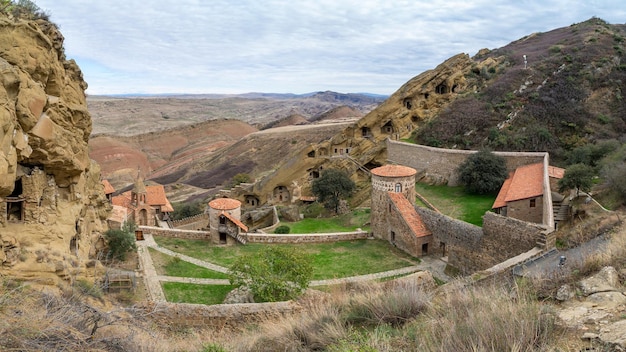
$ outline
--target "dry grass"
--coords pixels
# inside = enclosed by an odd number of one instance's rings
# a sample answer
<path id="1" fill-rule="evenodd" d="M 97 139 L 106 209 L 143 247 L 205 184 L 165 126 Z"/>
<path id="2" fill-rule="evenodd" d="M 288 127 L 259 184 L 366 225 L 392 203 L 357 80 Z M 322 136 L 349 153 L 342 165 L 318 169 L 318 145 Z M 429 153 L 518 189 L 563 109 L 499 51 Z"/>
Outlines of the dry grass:
<path id="1" fill-rule="evenodd" d="M 400 351 L 530 351 L 545 350 L 554 338 L 558 338 L 561 333 L 555 326 L 556 318 L 552 311 L 521 290 L 509 290 L 499 287 L 482 288 L 462 285 L 440 295 L 435 299 L 414 282 L 393 285 L 369 284 L 345 287 L 332 292 L 325 299 L 316 301 L 302 315 L 278 322 L 267 324 L 235 345 L 228 347 L 235 351 Z"/>
<path id="2" fill-rule="evenodd" d="M 151 323 L 151 312 L 132 308 L 122 308 L 113 306 L 110 302 L 85 295 L 79 290 L 68 288 L 63 291 L 51 290 L 41 291 L 13 281 L 1 281 L 0 286 L 0 351 L 127 351 L 201 351 L 208 342 L 206 335 L 189 331 L 183 336 L 177 336 L 160 330 L 156 324 Z"/>

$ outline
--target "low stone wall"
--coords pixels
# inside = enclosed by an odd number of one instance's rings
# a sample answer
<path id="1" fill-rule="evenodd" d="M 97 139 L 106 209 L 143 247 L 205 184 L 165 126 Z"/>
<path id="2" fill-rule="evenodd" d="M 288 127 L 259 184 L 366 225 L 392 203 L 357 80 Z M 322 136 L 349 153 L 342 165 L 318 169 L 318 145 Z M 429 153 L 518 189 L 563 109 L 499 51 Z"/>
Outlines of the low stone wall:
<path id="1" fill-rule="evenodd" d="M 145 233 L 160 236 L 174 238 L 201 240 L 211 240 L 210 232 L 206 231 L 185 230 L 181 229 L 169 229 L 156 227 L 144 226 L 139 226 L 139 230 L 141 230 Z"/>
<path id="2" fill-rule="evenodd" d="M 244 304 L 231 304 L 209 305 L 174 303 L 164 303 L 146 302 L 142 306 L 159 325 L 166 326 L 184 327 L 233 331 L 241 331 L 247 328 L 252 324 L 256 324 L 268 321 L 281 319 L 301 311 L 301 307 L 292 301 L 285 302 L 262 303 Z"/>
<path id="3" fill-rule="evenodd" d="M 370 234 L 366 231 L 356 231 L 354 232 L 333 233 L 313 234 L 265 234 L 249 233 L 245 236 L 249 243 L 309 243 L 332 242 L 367 239 Z"/>

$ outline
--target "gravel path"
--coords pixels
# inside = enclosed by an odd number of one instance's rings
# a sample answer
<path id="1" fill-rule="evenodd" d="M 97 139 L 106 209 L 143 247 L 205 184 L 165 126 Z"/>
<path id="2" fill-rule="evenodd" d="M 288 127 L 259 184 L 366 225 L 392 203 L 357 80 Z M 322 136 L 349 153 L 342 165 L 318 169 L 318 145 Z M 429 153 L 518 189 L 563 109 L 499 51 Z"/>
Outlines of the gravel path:
<path id="1" fill-rule="evenodd" d="M 158 301 L 162 302 L 166 301 L 160 282 L 174 282 L 198 284 L 211 285 L 228 285 L 231 283 L 226 279 L 210 279 L 166 276 L 157 274 L 150 255 L 148 248 L 152 248 L 158 251 L 171 256 L 179 258 L 184 261 L 212 270 L 223 273 L 228 273 L 227 268 L 181 254 L 162 247 L 157 244 L 151 234 L 144 234 L 144 240 L 137 242 L 140 263 L 144 272 L 143 277 L 149 296 L 152 301 Z M 368 281 L 401 275 L 404 275 L 426 270 L 431 272 L 434 276 L 444 281 L 450 281 L 449 277 L 445 275 L 444 271 L 446 264 L 442 259 L 431 257 L 421 258 L 420 264 L 399 269 L 383 272 L 357 276 L 343 278 L 311 281 L 310 286 L 320 286 L 363 281 Z"/>

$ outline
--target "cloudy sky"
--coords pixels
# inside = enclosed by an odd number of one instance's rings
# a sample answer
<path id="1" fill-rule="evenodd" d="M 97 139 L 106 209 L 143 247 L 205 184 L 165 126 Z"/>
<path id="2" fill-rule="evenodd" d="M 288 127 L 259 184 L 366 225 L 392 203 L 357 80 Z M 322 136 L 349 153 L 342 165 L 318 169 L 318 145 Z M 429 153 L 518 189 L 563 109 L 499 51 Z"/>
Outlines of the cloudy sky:
<path id="1" fill-rule="evenodd" d="M 411 78 L 458 53 L 475 54 L 481 48 L 498 48 L 533 32 L 543 32 L 581 22 L 595 16 L 612 23 L 626 23 L 626 6 L 620 0 L 260 0 L 33 0 L 51 15 L 51 20 L 59 25 L 65 38 L 66 55 L 78 62 L 89 85 L 88 94 L 163 93 L 240 93 L 251 92 L 304 93 L 323 90 L 391 94 Z"/>

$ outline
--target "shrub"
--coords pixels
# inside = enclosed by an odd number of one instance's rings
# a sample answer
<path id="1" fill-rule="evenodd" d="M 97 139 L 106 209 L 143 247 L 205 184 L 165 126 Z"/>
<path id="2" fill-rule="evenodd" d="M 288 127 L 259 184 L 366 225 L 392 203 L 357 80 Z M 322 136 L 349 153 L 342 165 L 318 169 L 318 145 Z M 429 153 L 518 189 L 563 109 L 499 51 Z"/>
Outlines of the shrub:
<path id="1" fill-rule="evenodd" d="M 134 234 L 136 227 L 133 222 L 128 222 L 119 230 L 113 229 L 107 230 L 104 234 L 109 251 L 107 256 L 112 259 L 122 260 L 122 261 L 126 259 L 126 254 L 131 251 L 136 249 L 135 240 L 135 234 Z"/>
<path id="2" fill-rule="evenodd" d="M 497 192 L 503 183 L 507 176 L 506 162 L 503 158 L 487 150 L 482 150 L 471 155 L 458 167 L 459 179 L 469 193 L 482 194 L 487 194 Z"/>
<path id="3" fill-rule="evenodd" d="M 289 226 L 285 225 L 281 225 L 277 227 L 274 232 L 276 234 L 286 234 L 290 233 L 290 229 Z"/>
<path id="4" fill-rule="evenodd" d="M 172 212 L 171 217 L 174 220 L 178 220 L 204 213 L 203 212 L 204 210 L 203 204 L 200 202 L 194 202 L 190 203 L 173 203 L 174 212 Z"/>
<path id="5" fill-rule="evenodd" d="M 239 286 L 247 286 L 253 294 L 256 302 L 269 302 L 282 301 L 296 298 L 307 288 L 312 277 L 313 271 L 310 258 L 305 254 L 293 248 L 289 249 L 278 247 L 269 246 L 257 253 L 239 257 L 231 267 L 229 271 L 229 279 L 232 285 Z"/>

